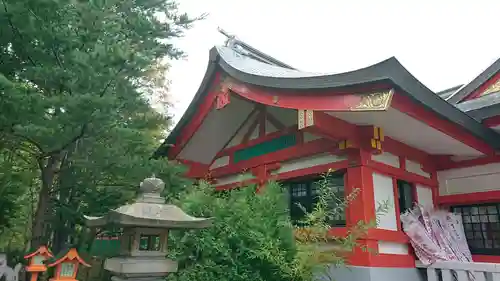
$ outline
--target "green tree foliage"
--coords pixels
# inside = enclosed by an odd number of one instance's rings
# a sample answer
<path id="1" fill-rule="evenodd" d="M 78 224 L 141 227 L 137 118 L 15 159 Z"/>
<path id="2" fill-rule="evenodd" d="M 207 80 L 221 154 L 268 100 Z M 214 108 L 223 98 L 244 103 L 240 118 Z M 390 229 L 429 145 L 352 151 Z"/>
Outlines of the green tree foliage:
<path id="1" fill-rule="evenodd" d="M 21 204 L 2 196 L 2 207 L 11 210 L 5 214 L 13 217 L 14 205 L 19 206 L 31 201 L 36 202 L 27 223 L 33 222 L 25 233 L 31 233 L 33 246 L 47 242 L 55 251 L 77 238 L 81 230 L 82 214 L 98 215 L 130 199 L 139 182 L 153 172 L 177 186 L 184 184 L 175 176 L 182 171 L 163 160 L 151 160 L 150 157 L 168 128 L 169 116 L 152 110 L 150 102 L 162 103 L 160 107 L 167 108 L 167 82 L 164 78 L 169 60 L 183 57 L 182 51 L 174 47 L 173 40 L 182 36 L 184 31 L 198 18 L 191 18 L 179 12 L 175 2 L 168 0 L 93 0 L 89 1 L 71 0 L 0 0 L 0 127 L 0 161 L 7 161 L 9 153 L 14 155 L 14 162 L 31 173 L 24 180 L 12 179 L 19 176 L 16 171 L 0 170 L 1 191 L 12 198 L 28 191 L 34 185 L 34 195 Z M 7 220 L 1 220 L 0 224 L 5 227 Z M 11 183 L 5 184 L 7 178 Z"/>
<path id="2" fill-rule="evenodd" d="M 301 227 L 293 226 L 290 220 L 287 194 L 278 183 L 269 183 L 256 195 L 254 187 L 247 187 L 222 194 L 213 193 L 213 187 L 203 182 L 196 188 L 190 189 L 175 203 L 187 212 L 196 216 L 213 217 L 214 223 L 212 227 L 201 231 L 196 230 L 172 232 L 169 241 L 171 258 L 179 261 L 179 272 L 168 276 L 167 280 L 177 281 L 202 280 L 237 281 L 241 280 L 270 281 L 305 281 L 313 280 L 313 275 L 322 273 L 326 277 L 332 277 L 328 269 L 329 264 L 341 265 L 344 261 L 342 253 L 352 251 L 357 245 L 356 241 L 371 227 L 375 226 L 377 221 L 361 222 L 350 228 L 346 237 L 333 237 L 327 233 L 330 227 L 326 222 L 329 216 L 335 215 L 355 198 L 356 192 L 344 199 L 336 198 L 334 192 L 329 187 L 327 176 L 320 183 L 319 199 L 313 211 L 307 213 Z M 384 202 L 377 210 L 378 214 L 386 212 L 388 205 Z"/>

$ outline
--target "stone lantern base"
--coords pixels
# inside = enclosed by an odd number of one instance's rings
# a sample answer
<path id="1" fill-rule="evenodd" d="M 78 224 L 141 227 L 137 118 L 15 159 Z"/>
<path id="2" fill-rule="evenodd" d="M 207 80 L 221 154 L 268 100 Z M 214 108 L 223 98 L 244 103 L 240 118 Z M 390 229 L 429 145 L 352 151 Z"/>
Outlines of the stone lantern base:
<path id="1" fill-rule="evenodd" d="M 111 277 L 113 281 L 150 281 L 163 280 L 169 273 L 176 272 L 178 267 L 177 262 L 161 257 L 116 257 L 105 260 L 104 268 L 109 271 L 115 276 Z"/>
<path id="2" fill-rule="evenodd" d="M 126 278 L 116 276 L 112 276 L 111 279 L 111 281 L 163 281 L 165 280 L 165 276 L 157 277 L 144 277 Z"/>

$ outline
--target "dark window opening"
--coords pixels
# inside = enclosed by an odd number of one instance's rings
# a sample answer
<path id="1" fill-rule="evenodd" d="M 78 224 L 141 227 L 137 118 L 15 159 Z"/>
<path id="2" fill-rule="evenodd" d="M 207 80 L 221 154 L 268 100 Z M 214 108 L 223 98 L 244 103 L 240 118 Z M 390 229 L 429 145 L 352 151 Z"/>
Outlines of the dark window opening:
<path id="1" fill-rule="evenodd" d="M 305 179 L 283 182 L 283 186 L 288 189 L 290 201 L 290 214 L 292 222 L 297 225 L 304 219 L 305 215 L 304 211 L 300 206 L 304 208 L 307 213 L 311 212 L 318 200 L 317 196 L 319 191 L 319 186 L 324 179 L 320 177 L 314 177 Z M 333 197 L 330 203 L 333 210 L 345 197 L 344 182 L 344 173 L 336 173 L 329 175 L 327 179 L 328 187 L 332 189 L 335 194 L 336 200 Z M 332 226 L 346 226 L 345 210 L 335 215 L 335 217 L 329 219 L 329 224 Z"/>
<path id="2" fill-rule="evenodd" d="M 140 237 L 139 250 L 142 251 L 159 251 L 160 249 L 160 239 L 159 235 L 141 235 Z"/>
<path id="3" fill-rule="evenodd" d="M 413 186 L 411 183 L 401 180 L 397 180 L 398 198 L 399 207 L 400 211 L 400 214 L 402 214 L 413 207 L 414 202 L 415 202 Z"/>
<path id="4" fill-rule="evenodd" d="M 472 254 L 496 255 L 500 255 L 500 203 L 495 203 L 493 204 L 469 205 L 451 207 L 451 211 L 459 215 L 461 215 L 467 242 Z"/>

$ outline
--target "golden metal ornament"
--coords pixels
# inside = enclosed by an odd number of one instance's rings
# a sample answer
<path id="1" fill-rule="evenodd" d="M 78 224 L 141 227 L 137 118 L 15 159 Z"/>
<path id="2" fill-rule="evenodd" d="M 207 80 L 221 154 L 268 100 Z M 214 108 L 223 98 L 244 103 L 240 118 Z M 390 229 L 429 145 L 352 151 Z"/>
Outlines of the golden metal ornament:
<path id="1" fill-rule="evenodd" d="M 273 102 L 274 104 L 278 104 L 279 100 L 279 97 L 277 96 L 273 96 Z"/>
<path id="2" fill-rule="evenodd" d="M 306 124 L 305 124 L 306 126 L 310 126 L 314 125 L 314 114 L 313 110 L 306 110 L 305 115 L 306 113 Z"/>
<path id="3" fill-rule="evenodd" d="M 298 128 L 299 130 L 305 128 L 305 110 L 300 110 L 299 108 L 298 113 Z"/>
<path id="4" fill-rule="evenodd" d="M 314 125 L 314 111 L 312 110 L 300 110 L 299 108 L 298 113 L 298 128 L 299 130 L 304 128 L 307 127 Z"/>
<path id="5" fill-rule="evenodd" d="M 491 85 L 484 91 L 479 95 L 482 96 L 494 93 L 500 91 L 500 79 L 495 82 L 495 83 Z"/>
<path id="6" fill-rule="evenodd" d="M 350 107 L 350 111 L 378 111 L 385 110 L 389 107 L 394 93 L 393 89 L 387 90 L 382 92 L 378 92 L 366 94 L 361 95 L 361 100 L 356 106 Z"/>

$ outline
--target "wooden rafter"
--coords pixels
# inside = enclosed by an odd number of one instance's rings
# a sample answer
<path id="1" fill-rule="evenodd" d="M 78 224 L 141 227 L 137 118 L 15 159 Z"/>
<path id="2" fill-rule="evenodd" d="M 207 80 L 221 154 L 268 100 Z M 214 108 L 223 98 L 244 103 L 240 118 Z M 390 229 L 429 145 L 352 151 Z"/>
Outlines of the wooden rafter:
<path id="1" fill-rule="evenodd" d="M 242 143 L 247 143 L 252 135 L 252 134 L 255 130 L 257 126 L 260 122 L 259 123 L 260 119 L 258 115 L 257 117 L 249 128 L 247 132 L 245 134 L 243 138 Z"/>
<path id="2" fill-rule="evenodd" d="M 259 118 L 258 116 L 259 122 L 259 137 L 262 137 L 266 135 L 266 117 L 267 111 L 265 107 L 261 107 L 260 111 L 259 112 Z"/>

